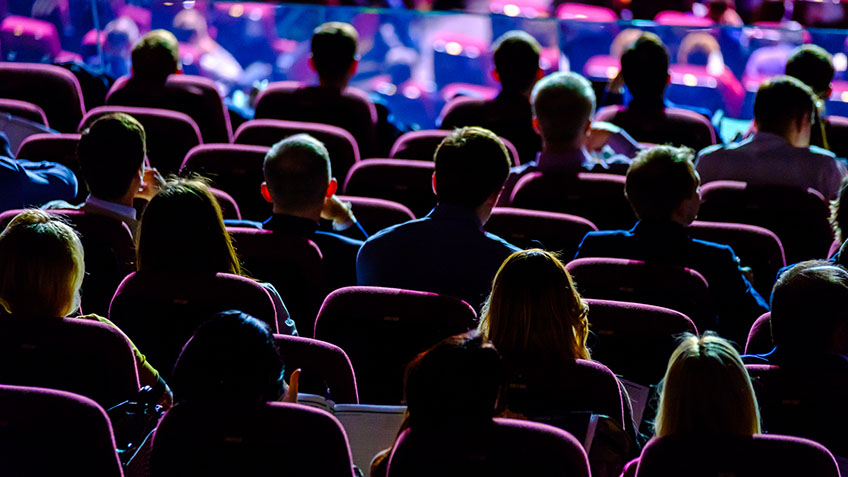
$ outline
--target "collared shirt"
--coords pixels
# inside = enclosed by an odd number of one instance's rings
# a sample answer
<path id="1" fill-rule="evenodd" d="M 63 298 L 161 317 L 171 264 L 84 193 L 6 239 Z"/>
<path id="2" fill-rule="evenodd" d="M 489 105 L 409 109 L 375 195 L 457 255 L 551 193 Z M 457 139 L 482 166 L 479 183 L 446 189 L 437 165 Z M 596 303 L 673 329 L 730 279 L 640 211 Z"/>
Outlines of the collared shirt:
<path id="1" fill-rule="evenodd" d="M 382 286 L 424 291 L 450 295 L 464 300 L 478 310 L 490 291 L 494 276 L 500 266 L 509 255 L 519 249 L 500 238 L 485 231 L 474 210 L 447 204 L 438 204 L 426 217 L 414 220 L 385 229 L 369 238 L 360 250 L 357 259 L 357 280 L 359 285 Z"/>
<path id="2" fill-rule="evenodd" d="M 115 215 L 129 218 L 133 220 L 137 220 L 137 212 L 135 208 L 128 206 L 105 200 L 89 195 L 87 198 L 85 203 L 89 206 L 109 211 Z"/>
<path id="3" fill-rule="evenodd" d="M 755 185 L 768 185 L 794 187 L 805 189 L 812 188 L 820 192 L 829 200 L 837 197 L 842 177 L 847 174 L 845 166 L 836 159 L 833 153 L 814 146 L 807 148 L 794 146 L 781 136 L 765 132 L 759 132 L 745 140 L 725 146 L 716 145 L 700 151 L 696 164 L 702 183 L 719 180 L 730 180 L 743 181 Z"/>

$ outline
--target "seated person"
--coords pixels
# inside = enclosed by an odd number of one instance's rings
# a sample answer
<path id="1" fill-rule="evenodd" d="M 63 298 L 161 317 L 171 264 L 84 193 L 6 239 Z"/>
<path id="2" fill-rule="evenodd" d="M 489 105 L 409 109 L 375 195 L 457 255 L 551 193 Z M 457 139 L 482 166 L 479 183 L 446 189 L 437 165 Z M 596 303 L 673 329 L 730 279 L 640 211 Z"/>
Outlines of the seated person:
<path id="1" fill-rule="evenodd" d="M 539 61 L 541 46 L 532 36 L 522 31 L 509 31 L 495 41 L 493 58 L 495 66 L 494 77 L 501 85 L 501 91 L 495 99 L 466 102 L 454 108 L 442 119 L 441 129 L 452 129 L 459 127 L 474 126 L 483 127 L 510 141 L 516 148 L 522 163 L 533 161 L 541 148 L 541 138 L 534 129 L 530 95 L 534 85 L 543 75 L 543 71 L 539 66 Z"/>
<path id="2" fill-rule="evenodd" d="M 65 166 L 57 163 L 44 161 L 40 162 L 33 162 L 22 159 L 14 159 L 9 146 L 9 142 L 5 134 L 0 131 L 0 188 L 3 192 L 0 196 L 0 211 L 40 206 L 45 203 L 52 200 L 72 200 L 76 197 L 78 185 L 77 179 L 73 172 Z"/>
<path id="3" fill-rule="evenodd" d="M 517 248 L 500 238 L 484 231 L 483 227 L 497 201 L 509 171 L 509 154 L 500 139 L 488 130 L 471 127 L 457 130 L 443 140 L 436 150 L 433 186 L 438 201 L 436 207 L 425 217 L 387 228 L 372 236 L 363 244 L 357 257 L 356 273 L 359 285 L 392 287 L 433 292 L 454 296 L 464 300 L 478 310 L 490 289 L 492 280 L 499 266 Z"/>
<path id="4" fill-rule="evenodd" d="M 714 141 L 712 127 L 707 119 L 673 107 L 664 98 L 666 88 L 670 80 L 668 52 L 658 36 L 645 32 L 621 57 L 621 68 L 620 75 L 633 98 L 627 107 L 604 109 L 597 119 L 610 122 L 624 129 L 637 141 L 654 144 L 671 144 L 690 147 L 696 150 L 712 145 Z"/>
<path id="5" fill-rule="evenodd" d="M 83 178 L 90 192 L 84 203 L 78 206 L 73 206 L 63 201 L 56 201 L 46 204 L 44 208 L 61 209 L 77 209 L 89 213 L 104 215 L 123 221 L 135 236 L 137 229 L 137 212 L 133 205 L 136 199 L 148 201 L 156 194 L 164 181 L 156 169 L 145 167 L 146 146 L 144 129 L 138 121 L 125 113 L 106 114 L 98 119 L 82 132 L 77 151 L 78 159 Z"/>
<path id="6" fill-rule="evenodd" d="M 584 238 L 575 257 L 616 257 L 690 268 L 696 270 L 707 280 L 718 317 L 718 331 L 739 343 L 744 343 L 750 326 L 756 318 L 768 310 L 768 305 L 743 274 L 738 259 L 731 248 L 727 246 L 691 238 L 685 229 L 695 220 L 701 204 L 699 177 L 692 163 L 691 149 L 657 146 L 639 154 L 631 166 L 626 177 L 625 194 L 639 220 L 632 230 L 590 232 Z"/>
<path id="7" fill-rule="evenodd" d="M 698 154 L 697 169 L 703 182 L 722 180 L 744 181 L 754 185 L 795 187 L 805 189 L 812 188 L 818 191 L 827 199 L 834 199 L 837 195 L 842 178 L 846 173 L 846 169 L 831 152 L 810 145 L 812 122 L 815 115 L 815 96 L 812 90 L 797 79 L 785 76 L 778 76 L 768 80 L 761 85 L 755 98 L 754 111 L 755 134 L 740 142 L 727 145 L 716 145 L 703 150 Z"/>

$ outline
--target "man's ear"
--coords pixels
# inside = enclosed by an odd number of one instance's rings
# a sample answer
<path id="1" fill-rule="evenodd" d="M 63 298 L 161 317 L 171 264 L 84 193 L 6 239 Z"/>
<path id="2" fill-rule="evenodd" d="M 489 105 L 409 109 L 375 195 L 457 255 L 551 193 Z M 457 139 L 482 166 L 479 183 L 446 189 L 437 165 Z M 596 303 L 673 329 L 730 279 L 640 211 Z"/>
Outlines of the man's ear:
<path id="1" fill-rule="evenodd" d="M 537 70 L 536 75 L 536 81 L 538 81 L 545 77 L 545 72 L 540 66 Z"/>
<path id="2" fill-rule="evenodd" d="M 336 179 L 335 178 L 331 178 L 326 192 L 326 196 L 327 198 L 331 197 L 337 192 L 338 184 Z"/>
<path id="3" fill-rule="evenodd" d="M 500 83 L 500 78 L 499 74 L 496 69 L 493 69 L 491 72 L 492 77 L 496 82 Z"/>
<path id="4" fill-rule="evenodd" d="M 263 198 L 269 203 L 273 203 L 271 195 L 266 182 L 262 182 L 261 186 L 260 187 L 260 191 Z"/>
<path id="5" fill-rule="evenodd" d="M 434 172 L 432 176 L 432 179 L 431 184 L 434 195 L 438 196 L 437 190 L 436 177 L 436 173 Z"/>
<path id="6" fill-rule="evenodd" d="M 535 132 L 541 136 L 542 134 L 541 130 L 540 129 L 538 119 L 535 117 L 533 117 L 532 121 L 532 125 Z"/>
<path id="7" fill-rule="evenodd" d="M 354 76 L 358 68 L 359 61 L 358 60 L 354 60 L 351 65 L 348 72 L 349 76 L 352 77 Z"/>
<path id="8" fill-rule="evenodd" d="M 317 71 L 314 64 L 314 59 L 310 53 L 309 61 L 309 65 L 311 69 L 315 72 L 317 72 Z"/>
<path id="9" fill-rule="evenodd" d="M 667 85 L 671 83 L 671 75 L 670 70 L 667 74 L 666 83 Z"/>

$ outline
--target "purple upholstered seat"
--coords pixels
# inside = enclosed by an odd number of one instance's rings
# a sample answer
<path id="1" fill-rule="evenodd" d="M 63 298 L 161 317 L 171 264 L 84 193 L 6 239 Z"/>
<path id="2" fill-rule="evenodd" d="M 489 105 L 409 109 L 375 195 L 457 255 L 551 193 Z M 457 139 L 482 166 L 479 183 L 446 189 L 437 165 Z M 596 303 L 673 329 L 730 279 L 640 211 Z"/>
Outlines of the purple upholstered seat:
<path id="1" fill-rule="evenodd" d="M 556 10 L 556 18 L 563 20 L 571 20 L 587 22 L 593 22 L 612 23 L 618 21 L 618 16 L 614 10 L 605 7 L 593 5 L 589 5 L 580 3 L 564 3 L 559 5 Z"/>
<path id="2" fill-rule="evenodd" d="M 214 313 L 233 309 L 242 311 L 267 323 L 273 332 L 277 331 L 277 317 L 274 304 L 267 290 L 254 280 L 226 273 L 208 274 L 134 272 L 125 278 L 116 291 L 109 310 L 109 319 L 123 331 L 167 379 L 183 346 L 192 335 L 197 326 L 211 317 Z"/>
<path id="3" fill-rule="evenodd" d="M 608 366 L 617 374 L 629 380 L 647 385 L 659 383 L 665 372 L 669 358 L 676 347 L 676 336 L 684 332 L 698 333 L 694 324 L 686 315 L 670 309 L 652 305 L 596 299 L 588 299 L 590 330 L 594 337 L 590 338 L 592 357 Z"/>
<path id="4" fill-rule="evenodd" d="M 456 298 L 429 293 L 380 287 L 346 287 L 332 292 L 324 301 L 315 324 L 315 337 L 339 346 L 349 354 L 356 373 L 361 401 L 369 403 L 398 404 L 401 400 L 403 387 L 403 376 L 406 365 L 418 354 L 445 338 L 468 330 L 476 326 L 476 313 L 468 304 Z"/>
<path id="5" fill-rule="evenodd" d="M 576 176 L 544 175 L 540 171 L 525 175 L 517 182 L 510 198 L 510 207 L 568 213 L 588 219 L 601 229 L 629 229 L 637 221 L 624 195 L 625 178 L 621 175 L 593 173 L 580 173 Z"/>
<path id="6" fill-rule="evenodd" d="M 350 361 L 346 353 L 336 345 L 315 339 L 277 334 L 275 338 L 289 373 L 297 369 L 302 369 L 299 384 L 299 391 L 328 397 L 336 403 L 359 403 L 355 374 Z"/>
<path id="7" fill-rule="evenodd" d="M 451 134 L 452 131 L 442 130 L 420 130 L 406 133 L 400 136 L 394 143 L 389 154 L 390 157 L 396 159 L 406 159 L 422 161 L 433 161 L 435 152 L 437 147 L 445 137 Z M 510 155 L 513 166 L 521 164 L 515 146 L 505 138 L 501 137 Z"/>
<path id="8" fill-rule="evenodd" d="M 37 105 L 29 102 L 10 99 L 0 99 L 0 111 L 10 114 L 10 115 L 25 119 L 45 126 L 49 126 L 48 121 L 43 109 Z"/>
<path id="9" fill-rule="evenodd" d="M 333 176 L 340 180 L 347 176 L 349 169 L 361 160 L 356 140 L 350 133 L 339 127 L 324 124 L 270 119 L 256 119 L 245 123 L 238 127 L 233 142 L 237 144 L 249 144 L 269 147 L 289 136 L 301 133 L 309 134 L 325 144 L 328 150 L 330 157 Z"/>
<path id="10" fill-rule="evenodd" d="M 44 111 L 52 128 L 64 133 L 75 133 L 85 112 L 82 93 L 78 80 L 71 72 L 58 66 L 44 64 L 22 63 L 5 63 L 0 63 L 0 98 L 14 99 L 35 104 Z"/>
<path id="11" fill-rule="evenodd" d="M 126 400 L 135 398 L 139 389 L 139 384 L 134 353 L 125 336 L 114 327 L 91 320 L 71 318 L 3 316 L 0 320 L 0 358 L 4 364 L 0 369 L 0 383 L 15 385 L 44 387 L 77 393 L 86 396 L 107 409 Z"/>
<path id="12" fill-rule="evenodd" d="M 194 147 L 186 156 L 179 171 L 181 175 L 197 173 L 211 180 L 213 185 L 231 195 L 239 205 L 240 210 L 245 219 L 263 221 L 271 215 L 271 204 L 264 200 L 260 192 L 260 186 L 264 180 L 263 163 L 269 147 L 234 144 L 205 144 Z"/>
<path id="13" fill-rule="evenodd" d="M 701 114 L 681 108 L 665 108 L 662 116 L 656 118 L 652 117 L 646 117 L 646 113 L 638 110 L 631 110 L 623 106 L 611 105 L 598 109 L 594 120 L 610 122 L 619 126 L 627 131 L 636 140 L 645 143 L 663 144 L 667 142 L 677 145 L 684 145 L 698 150 L 716 143 L 716 132 L 710 121 Z"/>
<path id="14" fill-rule="evenodd" d="M 326 476 L 353 476 L 353 463 L 346 435 L 339 421 L 325 411 L 296 404 L 272 402 L 262 404 L 240 403 L 222 403 L 214 402 L 184 402 L 167 411 L 153 437 L 151 460 L 151 475 L 160 477 L 196 475 L 208 477 L 278 475 L 297 477 Z"/>
<path id="15" fill-rule="evenodd" d="M 87 197 L 88 193 L 77 158 L 76 151 L 80 138 L 80 134 L 45 134 L 35 134 L 27 137 L 20 145 L 15 157 L 36 162 L 45 161 L 57 162 L 67 167 L 73 171 L 79 180 L 77 197 L 74 202 L 81 202 Z"/>
<path id="16" fill-rule="evenodd" d="M 418 217 L 422 217 L 431 211 L 437 202 L 432 187 L 432 177 L 435 169 L 433 161 L 423 161 L 388 159 L 367 159 L 358 163 L 352 167 L 345 181 L 343 190 L 346 195 L 385 199 L 400 203 L 406 206 Z"/>
<path id="17" fill-rule="evenodd" d="M 210 188 L 210 191 L 217 200 L 222 211 L 222 215 L 224 219 L 241 220 L 242 218 L 239 206 L 235 199 L 230 195 L 224 191 L 216 188 Z"/>
<path id="18" fill-rule="evenodd" d="M 102 106 L 93 109 L 87 113 L 79 125 L 79 131 L 83 130 L 89 126 L 98 118 L 106 114 L 120 112 L 129 114 L 141 123 L 146 133 L 147 153 L 151 165 L 156 168 L 163 174 L 177 173 L 187 153 L 194 147 L 203 143 L 199 129 L 196 124 L 188 115 L 179 112 L 161 109 L 120 106 Z"/>
<path id="19" fill-rule="evenodd" d="M 680 312 L 691 318 L 700 330 L 715 329 L 716 317 L 707 282 L 702 275 L 692 269 L 633 260 L 614 258 L 579 258 L 568 263 L 567 268 L 574 278 L 583 297 L 649 304 L 666 307 Z"/>
<path id="20" fill-rule="evenodd" d="M 341 196 L 340 194 L 339 199 L 351 203 L 353 211 L 357 220 L 370 235 L 375 233 L 385 228 L 411 220 L 416 218 L 410 209 L 399 203 L 387 200 L 374 198 L 350 196 Z M 361 238 L 361 233 L 355 236 L 355 238 Z"/>
<path id="21" fill-rule="evenodd" d="M 590 473 L 588 458 L 580 443 L 570 434 L 560 429 L 540 423 L 510 419 L 494 419 L 490 424 L 476 427 L 449 425 L 440 428 L 440 432 L 425 430 L 407 429 L 401 434 L 396 442 L 390 459 L 388 477 L 411 477 L 435 475 L 446 476 L 484 475 L 490 477 L 526 475 L 553 477 L 588 477 Z"/>
<path id="22" fill-rule="evenodd" d="M 825 125 L 825 131 L 828 143 L 829 149 L 839 157 L 848 157 L 848 118 L 840 116 L 830 115 L 823 118 Z"/>
<path id="23" fill-rule="evenodd" d="M 771 331 L 771 312 L 766 312 L 757 319 L 752 325 L 745 346 L 745 354 L 763 354 L 771 352 L 775 347 L 773 341 Z"/>
<path id="24" fill-rule="evenodd" d="M 740 477 L 771 476 L 797 476 L 838 477 L 839 473 L 834 457 L 824 446 L 806 439 L 779 435 L 756 435 L 748 438 L 706 438 L 674 436 L 653 439 L 645 447 L 636 473 L 636 477 L 662 477 L 685 474 L 694 477 L 723 475 L 732 475 Z"/>
<path id="25" fill-rule="evenodd" d="M 664 10 L 656 14 L 654 18 L 655 22 L 661 25 L 697 27 L 708 27 L 713 25 L 714 23 L 710 18 L 706 17 L 696 16 L 691 13 L 682 12 L 673 10 Z"/>
<path id="26" fill-rule="evenodd" d="M 14 15 L 10 15 L 5 17 L 0 25 L 0 46 L 2 46 L 2 61 L 43 63 L 71 61 L 75 60 L 81 61 L 80 55 L 62 50 L 58 30 L 54 24 L 45 20 Z"/>
<path id="27" fill-rule="evenodd" d="M 548 250 L 561 252 L 562 257 L 572 258 L 586 233 L 599 230 L 592 222 L 581 217 L 560 213 L 501 207 L 496 207 L 484 227 L 487 231 L 505 239 L 509 242 L 523 248 L 540 247 Z"/>
<path id="28" fill-rule="evenodd" d="M 111 424 L 103 408 L 91 399 L 67 392 L 38 388 L 0 385 L 0 474 L 10 476 L 25 475 L 35 477 L 82 474 L 91 477 L 123 477 L 122 467 L 115 448 L 115 441 Z"/>

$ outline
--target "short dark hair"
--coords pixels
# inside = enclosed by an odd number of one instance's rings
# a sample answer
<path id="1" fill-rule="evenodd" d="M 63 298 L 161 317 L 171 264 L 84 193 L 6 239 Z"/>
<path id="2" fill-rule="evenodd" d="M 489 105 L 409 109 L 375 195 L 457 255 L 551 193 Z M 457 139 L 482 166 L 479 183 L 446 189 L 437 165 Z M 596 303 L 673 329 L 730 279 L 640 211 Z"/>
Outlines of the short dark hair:
<path id="1" fill-rule="evenodd" d="M 541 47 L 538 41 L 526 32 L 514 30 L 505 33 L 497 39 L 493 47 L 494 52 L 493 57 L 496 70 L 503 90 L 512 91 L 525 91 L 532 87 L 536 80 L 539 69 L 539 62 Z"/>
<path id="2" fill-rule="evenodd" d="M 177 39 L 170 31 L 158 29 L 145 34 L 133 49 L 131 56 L 133 73 L 133 77 L 148 81 L 164 83 L 168 76 L 178 72 L 180 68 L 180 63 Z"/>
<path id="3" fill-rule="evenodd" d="M 811 88 L 795 78 L 787 76 L 776 76 L 765 81 L 759 88 L 754 101 L 754 118 L 758 131 L 767 132 L 784 136 L 792 126 L 792 124 L 805 116 L 813 117 L 815 105 L 815 96 Z"/>
<path id="4" fill-rule="evenodd" d="M 538 127 L 542 137 L 546 143 L 571 143 L 580 135 L 585 134 L 585 127 L 592 117 L 596 106 L 596 96 L 589 81 L 577 73 L 571 72 L 558 72 L 548 75 L 537 82 L 531 94 L 531 102 L 534 116 L 538 122 Z"/>
<path id="5" fill-rule="evenodd" d="M 810 44 L 801 46 L 795 49 L 787 62 L 785 71 L 787 75 L 798 79 L 810 87 L 820 97 L 825 94 L 830 90 L 835 71 L 832 55 L 819 46 Z"/>
<path id="6" fill-rule="evenodd" d="M 329 154 L 323 143 L 306 134 L 299 134 L 289 137 L 275 144 L 266 155 L 263 167 L 265 180 L 274 204 L 287 209 L 299 209 L 312 206 L 324 200 L 332 175 Z"/>
<path id="7" fill-rule="evenodd" d="M 806 261 L 796 265 L 781 275 L 774 286 L 771 298 L 771 323 L 773 340 L 779 351 L 791 354 L 804 354 L 825 352 L 831 348 L 831 341 L 837 328 L 848 320 L 848 270 L 827 261 Z"/>
<path id="8" fill-rule="evenodd" d="M 693 164 L 694 151 L 685 147 L 678 148 L 670 146 L 656 146 L 639 153 L 627 171 L 625 187 L 625 193 L 635 213 L 640 220 L 666 220 L 670 218 L 677 207 L 686 199 L 691 197 L 700 183 Z"/>
<path id="9" fill-rule="evenodd" d="M 77 150 L 77 155 L 81 171 L 85 182 L 92 195 L 103 200 L 116 200 L 127 194 L 132 182 L 142 165 L 146 154 L 146 138 L 144 129 L 140 123 L 131 116 L 123 113 L 112 113 L 100 117 L 82 131 Z"/>
<path id="10" fill-rule="evenodd" d="M 500 138 L 490 131 L 479 127 L 465 127 L 454 131 L 441 142 L 437 148 L 434 156 L 437 196 L 440 203 L 446 203 L 471 208 L 475 208 L 481 205 L 494 193 L 500 191 L 509 173 L 510 161 L 509 153 Z"/>
<path id="11" fill-rule="evenodd" d="M 625 51 L 621 58 L 621 71 L 625 84 L 630 92 L 635 97 L 654 97 L 663 95 L 668 81 L 669 57 L 668 52 L 659 37 L 652 33 L 643 33 L 630 48 Z"/>
<path id="12" fill-rule="evenodd" d="M 358 42 L 358 34 L 355 28 L 350 24 L 341 22 L 329 22 L 321 25 L 314 30 L 311 41 L 312 60 L 316 71 L 320 78 L 335 80 L 343 78 L 357 58 Z"/>

